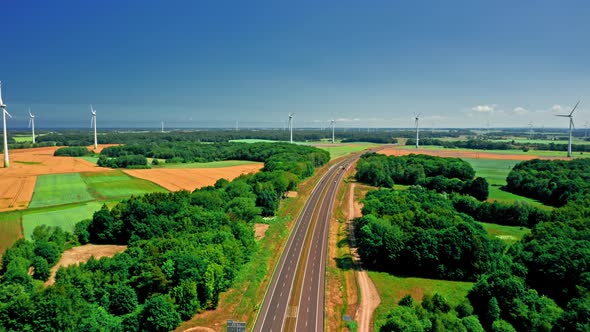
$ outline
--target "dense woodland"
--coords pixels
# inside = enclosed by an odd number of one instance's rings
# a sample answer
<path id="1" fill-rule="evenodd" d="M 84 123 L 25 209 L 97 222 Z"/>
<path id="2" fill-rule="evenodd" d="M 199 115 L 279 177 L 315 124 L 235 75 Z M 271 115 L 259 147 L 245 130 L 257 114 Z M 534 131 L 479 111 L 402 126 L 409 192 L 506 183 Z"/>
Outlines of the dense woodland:
<path id="1" fill-rule="evenodd" d="M 507 190 L 520 195 L 536 199 L 546 204 L 556 206 L 561 206 L 572 200 L 579 199 L 590 194 L 590 159 L 575 159 L 570 161 L 560 160 L 553 161 L 536 159 L 522 162 L 514 166 L 507 178 Z"/>
<path id="2" fill-rule="evenodd" d="M 483 178 L 475 178 L 475 172 L 470 164 L 458 158 L 445 158 L 433 156 L 411 154 L 407 156 L 387 156 L 375 153 L 368 153 L 363 155 L 357 164 L 357 171 L 356 176 L 357 180 L 379 187 L 391 187 L 395 184 L 412 185 L 419 185 L 440 192 L 456 192 L 470 195 L 480 200 L 487 199 L 489 192 L 487 180 Z"/>
<path id="3" fill-rule="evenodd" d="M 321 166 L 329 160 L 329 154 L 318 149 L 294 145 L 262 145 L 253 151 L 266 157 L 264 170 L 256 174 L 243 175 L 230 182 L 222 179 L 212 186 L 190 192 L 154 193 L 125 200 L 110 209 L 105 206 L 95 213 L 91 220 L 83 220 L 76 225 L 74 235 L 52 228 L 36 228 L 32 240 L 20 240 L 5 252 L 2 260 L 0 286 L 0 330 L 15 331 L 168 331 L 200 311 L 217 307 L 220 292 L 228 289 L 242 266 L 251 259 L 256 247 L 252 224 L 265 216 L 274 214 L 284 193 L 295 188 L 298 182 L 313 172 L 313 166 Z M 45 288 L 42 284 L 49 276 L 49 268 L 57 262 L 64 249 L 77 243 L 116 244 L 129 245 L 126 251 L 111 258 L 91 259 L 86 263 L 58 270 L 54 285 Z M 264 147 L 274 147 L 273 152 L 264 151 Z"/>
<path id="4" fill-rule="evenodd" d="M 368 192 L 364 201 L 363 216 L 355 221 L 355 230 L 361 256 L 371 268 L 405 276 L 416 276 L 454 280 L 476 280 L 467 297 L 468 301 L 452 309 L 440 295 L 426 295 L 420 305 L 407 296 L 390 312 L 382 326 L 381 331 L 584 331 L 590 330 L 590 214 L 590 197 L 582 193 L 568 196 L 566 204 L 549 212 L 521 203 L 482 202 L 458 193 L 444 194 L 414 186 L 404 191 L 385 189 Z M 522 178 L 522 185 L 536 187 L 528 181 L 546 181 L 555 174 L 587 173 L 585 162 L 541 161 L 524 162 L 517 170 L 525 170 L 536 175 Z M 531 233 L 518 242 L 508 247 L 487 235 L 474 220 L 532 227 Z"/>
<path id="5" fill-rule="evenodd" d="M 447 148 L 459 148 L 485 150 L 518 150 L 529 151 L 530 149 L 552 151 L 567 151 L 568 144 L 567 140 L 547 143 L 529 142 L 521 143 L 513 140 L 509 142 L 495 141 L 484 139 L 478 139 L 456 140 L 451 141 L 447 140 L 443 140 L 436 138 L 421 137 L 419 141 L 420 145 L 426 145 L 441 146 Z M 590 152 L 590 145 L 586 144 L 572 144 L 572 151 L 577 152 Z M 406 141 L 406 145 L 414 146 L 416 142 L 414 138 L 411 138 Z M 504 139 L 506 136 L 499 136 L 498 139 Z"/>

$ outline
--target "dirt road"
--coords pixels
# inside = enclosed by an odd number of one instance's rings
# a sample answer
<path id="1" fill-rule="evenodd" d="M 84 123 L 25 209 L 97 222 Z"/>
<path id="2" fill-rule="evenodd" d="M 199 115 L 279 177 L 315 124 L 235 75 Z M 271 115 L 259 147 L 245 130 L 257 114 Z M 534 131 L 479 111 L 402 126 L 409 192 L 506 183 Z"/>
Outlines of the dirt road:
<path id="1" fill-rule="evenodd" d="M 352 224 L 352 220 L 357 216 L 354 201 L 354 195 L 355 183 L 351 183 L 349 199 L 349 227 L 351 239 L 351 251 L 353 262 L 356 267 L 356 275 L 361 296 L 359 305 L 356 313 L 354 319 L 358 324 L 358 332 L 367 332 L 372 331 L 372 317 L 374 311 L 380 303 L 380 298 L 376 288 L 372 281 L 369 277 L 367 271 L 362 268 L 362 264 L 358 255 L 356 245 Z"/>

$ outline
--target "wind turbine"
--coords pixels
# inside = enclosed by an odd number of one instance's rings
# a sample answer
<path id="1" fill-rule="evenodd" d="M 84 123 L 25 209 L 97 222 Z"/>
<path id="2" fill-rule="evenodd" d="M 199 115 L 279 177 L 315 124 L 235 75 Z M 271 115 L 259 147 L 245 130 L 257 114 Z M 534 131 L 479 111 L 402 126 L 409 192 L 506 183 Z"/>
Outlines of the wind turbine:
<path id="1" fill-rule="evenodd" d="M 164 130 L 164 121 L 161 121 L 161 131 L 163 134 Z"/>
<path id="2" fill-rule="evenodd" d="M 296 113 L 289 113 L 288 121 L 288 125 L 290 133 L 290 143 L 293 143 L 293 118 L 295 114 Z"/>
<path id="3" fill-rule="evenodd" d="M 332 134 L 332 142 L 334 145 L 335 141 L 335 137 L 334 135 L 335 127 L 335 120 L 333 119 L 331 120 Z"/>
<path id="4" fill-rule="evenodd" d="M 533 137 L 534 133 L 534 128 L 533 130 L 534 125 L 532 121 L 531 122 L 530 121 L 528 125 L 529 127 L 529 139 L 530 141 Z"/>
<path id="5" fill-rule="evenodd" d="M 420 112 L 417 116 L 416 114 L 414 118 L 415 120 L 416 138 L 416 143 L 415 147 L 418 148 L 419 146 L 419 118 L 421 114 Z"/>
<path id="6" fill-rule="evenodd" d="M 3 127 L 3 131 L 4 163 L 4 167 L 7 168 L 9 167 L 9 162 L 8 145 L 7 141 L 6 122 L 6 115 L 7 115 L 11 118 L 13 117 L 6 110 L 6 105 L 3 103 L 1 93 L 1 80 L 0 82 L 0 108 L 2 109 Z"/>
<path id="7" fill-rule="evenodd" d="M 578 101 L 572 110 L 569 114 L 570 115 L 557 115 L 555 116 L 561 117 L 565 117 L 569 118 L 569 135 L 568 146 L 567 157 L 571 158 L 572 156 L 572 146 L 571 148 L 572 140 L 572 129 L 575 129 L 573 121 L 573 114 L 580 102 L 581 101 Z"/>
<path id="8" fill-rule="evenodd" d="M 33 129 L 32 130 L 32 143 L 35 144 L 35 115 L 32 114 L 29 106 L 29 117 L 30 115 L 29 128 Z"/>
<path id="9" fill-rule="evenodd" d="M 97 149 L 98 147 L 97 142 L 97 138 L 96 119 L 96 110 L 93 109 L 92 105 L 90 105 L 91 113 L 92 116 L 91 121 L 91 128 L 93 125 L 94 131 L 94 149 Z"/>

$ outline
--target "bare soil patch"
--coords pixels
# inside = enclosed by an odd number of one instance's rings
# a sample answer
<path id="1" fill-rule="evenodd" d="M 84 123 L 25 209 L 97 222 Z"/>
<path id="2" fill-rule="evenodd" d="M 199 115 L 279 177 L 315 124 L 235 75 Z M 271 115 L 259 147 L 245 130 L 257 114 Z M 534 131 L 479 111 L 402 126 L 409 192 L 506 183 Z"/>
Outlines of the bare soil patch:
<path id="1" fill-rule="evenodd" d="M 298 196 L 298 192 L 296 191 L 287 191 L 285 195 L 286 197 L 293 198 Z"/>
<path id="2" fill-rule="evenodd" d="M 93 256 L 97 259 L 103 257 L 111 257 L 118 253 L 123 252 L 128 247 L 123 245 L 102 245 L 88 244 L 81 246 L 72 248 L 65 251 L 59 261 L 51 270 L 51 274 L 48 280 L 45 284 L 47 286 L 52 285 L 55 281 L 55 275 L 59 267 L 77 264 L 88 261 L 89 258 Z"/>
<path id="3" fill-rule="evenodd" d="M 83 172 L 98 172 L 106 170 L 84 160 L 72 157 L 54 157 L 52 153 L 60 147 L 41 147 L 43 148 L 20 149 L 10 150 L 10 168 L 0 168 L 0 212 L 19 209 L 23 209 L 27 207 L 32 197 L 37 175 Z M 3 154 L 0 154 L 0 158 L 3 159 Z"/>
<path id="4" fill-rule="evenodd" d="M 261 163 L 251 164 L 218 168 L 173 169 L 147 169 L 123 170 L 129 175 L 153 182 L 171 191 L 186 190 L 192 191 L 198 188 L 215 184 L 216 181 L 222 178 L 232 180 L 242 174 L 253 173 L 259 171 L 263 166 L 262 162 Z"/>
<path id="5" fill-rule="evenodd" d="M 547 157 L 530 154 L 525 155 L 519 154 L 506 154 L 491 152 L 456 149 L 442 149 L 438 150 L 426 149 L 412 149 L 389 147 L 378 152 L 387 155 L 402 156 L 412 154 L 423 154 L 444 157 L 466 158 L 481 159 L 490 159 L 513 160 L 551 159 L 549 160 L 563 159 L 567 158 L 555 157 Z"/>
<path id="6" fill-rule="evenodd" d="M 266 232 L 270 226 L 270 225 L 267 224 L 257 223 L 254 226 L 255 235 L 255 239 L 258 240 L 262 239 L 265 236 Z"/>

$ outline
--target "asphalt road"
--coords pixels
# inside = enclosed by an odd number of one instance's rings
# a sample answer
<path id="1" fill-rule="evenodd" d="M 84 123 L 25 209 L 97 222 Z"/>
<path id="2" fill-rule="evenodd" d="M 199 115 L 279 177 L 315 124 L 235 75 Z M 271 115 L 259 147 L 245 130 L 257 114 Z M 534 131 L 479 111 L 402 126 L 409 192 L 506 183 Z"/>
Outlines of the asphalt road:
<path id="1" fill-rule="evenodd" d="M 342 167 L 348 167 L 358 156 L 354 156 L 336 164 L 328 170 L 316 186 L 301 212 L 276 268 L 257 317 L 253 331 L 267 332 L 290 331 L 323 331 L 324 327 L 325 271 L 327 247 L 328 230 L 332 207 L 337 191 L 338 186 L 344 174 Z"/>

